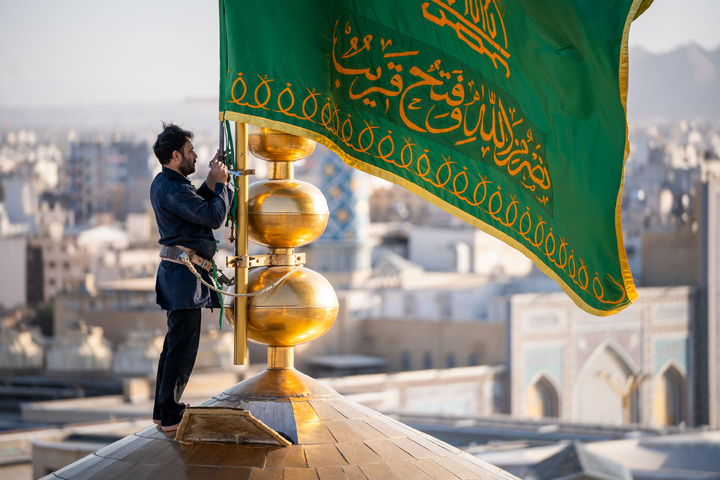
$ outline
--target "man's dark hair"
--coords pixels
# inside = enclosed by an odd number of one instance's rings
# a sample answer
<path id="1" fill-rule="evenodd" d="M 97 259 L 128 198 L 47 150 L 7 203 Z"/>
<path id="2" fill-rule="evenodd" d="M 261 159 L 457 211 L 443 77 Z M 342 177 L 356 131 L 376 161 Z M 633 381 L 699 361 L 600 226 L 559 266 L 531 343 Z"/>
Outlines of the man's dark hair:
<path id="1" fill-rule="evenodd" d="M 163 130 L 158 136 L 156 141 L 153 145 L 153 150 L 161 165 L 165 165 L 169 163 L 172 157 L 174 151 L 179 151 L 182 153 L 186 141 L 193 138 L 193 133 L 183 129 L 172 123 L 167 124 L 163 121 Z"/>

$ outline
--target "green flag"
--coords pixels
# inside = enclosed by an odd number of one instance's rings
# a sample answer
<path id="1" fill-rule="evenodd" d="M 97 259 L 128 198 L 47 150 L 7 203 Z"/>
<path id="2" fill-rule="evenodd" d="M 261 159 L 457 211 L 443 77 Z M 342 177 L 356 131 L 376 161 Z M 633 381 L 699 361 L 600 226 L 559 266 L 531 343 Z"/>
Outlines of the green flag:
<path id="1" fill-rule="evenodd" d="M 623 309 L 637 297 L 623 243 L 620 216 L 624 163 L 628 153 L 626 106 L 629 26 L 652 0 L 464 0 L 333 0 L 255 1 L 220 0 L 220 118 L 274 128 L 314 139 L 336 152 L 347 164 L 407 188 L 458 217 L 520 250 L 558 283 L 582 310 L 598 315 L 608 315 Z"/>

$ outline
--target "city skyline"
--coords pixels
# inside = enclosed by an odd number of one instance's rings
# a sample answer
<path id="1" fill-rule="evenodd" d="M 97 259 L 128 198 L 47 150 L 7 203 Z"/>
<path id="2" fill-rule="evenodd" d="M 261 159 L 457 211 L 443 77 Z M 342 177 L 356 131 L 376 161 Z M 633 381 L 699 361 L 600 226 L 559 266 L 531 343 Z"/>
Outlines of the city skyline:
<path id="1" fill-rule="evenodd" d="M 46 105 L 157 103 L 167 101 L 180 101 L 190 98 L 213 98 L 217 96 L 218 78 L 218 16 L 216 3 L 197 0 L 143 2 L 139 0 L 124 2 L 122 8 L 109 9 L 105 3 L 83 0 L 19 2 L 0 0 L 4 15 L 0 19 L 0 41 L 4 47 L 0 51 L 0 107 L 28 107 Z M 715 28 L 714 19 L 720 17 L 720 3 L 715 0 L 691 0 L 681 3 L 658 0 L 632 25 L 629 46 L 642 48 L 653 53 L 663 53 L 694 42 L 709 51 L 720 47 L 720 32 Z"/>
<path id="2" fill-rule="evenodd" d="M 618 315 L 595 317 L 579 309 L 553 279 L 540 272 L 524 254 L 464 223 L 407 189 L 369 187 L 366 176 L 320 145 L 314 156 L 292 168 L 296 180 L 316 185 L 331 212 L 326 236 L 302 251 L 306 268 L 322 275 L 338 292 L 338 315 L 330 332 L 291 353 L 293 367 L 311 377 L 337 377 L 322 384 L 368 409 L 405 414 L 394 419 L 444 441 L 452 434 L 453 445 L 521 478 L 538 465 L 552 463 L 569 448 L 594 453 L 599 460 L 646 477 L 685 479 L 720 471 L 720 352 L 720 306 L 715 292 L 720 291 L 720 213 L 720 105 L 717 101 L 720 33 L 714 45 L 701 35 L 688 39 L 701 46 L 662 55 L 631 54 L 633 112 L 665 113 L 663 119 L 627 125 L 631 149 L 622 183 L 622 235 L 629 265 L 640 299 Z M 0 0 L 3 11 L 33 13 L 47 5 L 22 45 L 7 40 L 27 28 L 22 22 L 0 17 L 0 22 L 0 137 L 0 262 L 7 272 L 0 289 L 0 374 L 5 392 L 0 421 L 0 478 L 38 478 L 57 470 L 59 478 L 78 471 L 104 479 L 125 467 L 163 477 L 166 470 L 215 468 L 223 476 L 223 449 L 270 448 L 206 443 L 185 448 L 157 435 L 150 421 L 155 373 L 167 318 L 155 301 L 158 236 L 146 193 L 158 164 L 150 148 L 162 118 L 192 127 L 199 159 L 209 158 L 217 140 L 217 59 L 216 4 L 194 0 L 154 0 L 150 6 L 131 0 L 108 14 L 105 2 L 36 0 L 18 5 Z M 266 346 L 250 342 L 248 368 L 232 365 L 235 341 L 227 316 L 206 310 L 195 371 L 182 400 L 194 405 L 245 409 L 274 431 L 285 432 L 286 418 L 263 402 L 231 403 L 245 391 L 240 385 L 269 359 Z M 303 398 L 318 405 L 318 421 L 298 425 L 287 461 L 313 470 L 313 448 L 336 448 L 352 426 L 338 400 Z M 679 2 L 659 1 L 632 28 L 630 45 L 654 52 L 681 40 L 643 36 L 641 31 L 670 19 Z M 220 268 L 231 253 L 233 230 L 227 226 L 217 232 L 220 243 L 215 259 Z M 371 436 L 355 445 L 369 456 L 391 452 Z M 707 25 L 720 13 L 719 0 L 691 0 L 684 5 L 717 5 L 703 11 Z M 374 417 L 357 424 L 357 433 L 391 428 Z M 253 162 L 259 184 L 266 175 L 266 162 Z M 194 180 L 201 182 L 208 168 L 200 160 Z M 81 446 L 90 456 L 69 468 Z M 418 427 L 428 418 L 438 422 L 431 432 Z M 27 48 L 44 55 L 23 59 L 19 52 Z M 257 457 L 240 452 L 226 458 L 249 459 Z M 679 33 L 685 18 L 678 15 L 674 23 Z M 392 463 L 405 454 L 397 444 Z M 266 251 L 251 244 L 250 256 Z M 28 108 L 35 101 L 50 108 Z"/>

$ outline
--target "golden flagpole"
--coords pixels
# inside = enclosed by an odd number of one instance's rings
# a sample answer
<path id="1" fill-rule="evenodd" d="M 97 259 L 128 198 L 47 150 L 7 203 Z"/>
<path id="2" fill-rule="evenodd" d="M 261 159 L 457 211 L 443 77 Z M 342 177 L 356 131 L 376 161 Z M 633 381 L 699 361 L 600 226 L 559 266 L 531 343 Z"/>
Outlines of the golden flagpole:
<path id="1" fill-rule="evenodd" d="M 235 254 L 236 258 L 246 258 L 248 254 L 248 221 L 247 217 L 248 205 L 248 175 L 238 176 L 237 187 L 237 201 L 235 219 Z M 248 359 L 247 348 L 247 324 L 246 320 L 247 306 L 247 297 L 235 297 L 234 320 L 234 365 L 245 365 Z M 235 122 L 236 154 L 236 170 L 243 171 L 248 170 L 248 124 Z M 247 293 L 248 273 L 247 265 L 239 266 L 241 262 L 237 262 L 235 268 L 235 293 Z"/>

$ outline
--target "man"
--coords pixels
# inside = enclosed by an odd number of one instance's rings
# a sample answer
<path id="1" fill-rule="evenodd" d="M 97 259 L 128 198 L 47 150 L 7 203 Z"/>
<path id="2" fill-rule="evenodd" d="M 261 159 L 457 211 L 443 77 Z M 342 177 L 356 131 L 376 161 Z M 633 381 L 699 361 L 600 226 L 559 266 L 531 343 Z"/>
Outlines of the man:
<path id="1" fill-rule="evenodd" d="M 191 140 L 194 134 L 173 124 L 163 124 L 163 129 L 152 148 L 163 169 L 153 180 L 150 196 L 160 236 L 162 260 L 157 273 L 156 286 L 157 303 L 166 311 L 168 328 L 158 366 L 153 419 L 166 432 L 176 431 L 186 408 L 180 400 L 193 368 L 198 350 L 202 307 L 221 308 L 218 296 L 199 281 L 181 260 L 185 254 L 207 282 L 212 283 L 210 275 L 212 258 L 217 249 L 213 229 L 218 229 L 224 222 L 230 207 L 231 197 L 227 185 L 227 168 L 218 159 L 219 151 L 213 158 L 206 181 L 197 191 L 186 177 L 195 172 L 196 155 Z"/>

